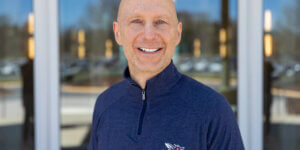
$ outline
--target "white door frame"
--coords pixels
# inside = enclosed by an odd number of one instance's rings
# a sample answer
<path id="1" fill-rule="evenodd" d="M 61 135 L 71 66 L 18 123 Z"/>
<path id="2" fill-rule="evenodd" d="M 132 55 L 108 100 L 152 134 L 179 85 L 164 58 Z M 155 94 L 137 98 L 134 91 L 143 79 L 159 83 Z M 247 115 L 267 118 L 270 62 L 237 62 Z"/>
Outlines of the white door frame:
<path id="1" fill-rule="evenodd" d="M 263 146 L 263 127 L 263 106 L 263 46 L 263 0 L 239 0 L 238 3 L 238 117 L 239 125 L 243 139 L 246 150 L 262 150 Z"/>
<path id="2" fill-rule="evenodd" d="M 58 25 L 58 0 L 33 0 L 34 7 L 35 23 L 35 35 L 34 33 L 36 54 L 34 64 L 35 108 L 35 146 L 36 150 L 60 150 L 60 113 L 59 94 L 60 90 L 59 85 L 59 39 L 58 32 L 59 34 Z"/>

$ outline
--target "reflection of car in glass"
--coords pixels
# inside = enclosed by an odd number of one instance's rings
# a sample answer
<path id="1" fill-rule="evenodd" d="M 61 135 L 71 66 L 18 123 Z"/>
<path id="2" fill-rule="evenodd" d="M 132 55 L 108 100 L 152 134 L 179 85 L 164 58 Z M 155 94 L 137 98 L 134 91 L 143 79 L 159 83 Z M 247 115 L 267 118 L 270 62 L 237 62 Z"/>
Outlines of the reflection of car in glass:
<path id="1" fill-rule="evenodd" d="M 282 65 L 277 63 L 272 63 L 272 64 L 274 68 L 274 72 L 273 70 L 272 76 L 273 78 L 277 78 L 281 76 L 286 70 L 285 66 Z"/>
<path id="2" fill-rule="evenodd" d="M 215 59 L 212 61 L 208 61 L 208 60 L 204 58 L 201 58 L 197 59 L 191 59 L 183 60 L 182 63 L 179 63 L 179 70 L 183 72 L 188 72 L 192 71 L 205 72 L 218 73 L 222 71 L 222 67 L 221 60 L 219 59 Z"/>
<path id="3" fill-rule="evenodd" d="M 113 57 L 109 59 L 105 58 L 105 57 L 100 59 L 94 63 L 95 68 L 96 67 L 100 67 L 101 68 L 103 67 L 109 69 L 109 68 L 113 69 L 117 64 L 118 66 L 118 61 L 119 61 L 118 57 L 114 56 Z"/>
<path id="4" fill-rule="evenodd" d="M 291 63 L 287 65 L 286 70 L 286 75 L 290 77 L 292 76 L 296 76 L 295 75 L 300 73 L 300 64 L 298 63 Z"/>
<path id="5" fill-rule="evenodd" d="M 179 64 L 179 70 L 183 72 L 187 72 L 192 70 L 193 66 L 193 61 L 191 60 L 187 60 L 183 62 L 184 63 Z"/>
<path id="6" fill-rule="evenodd" d="M 300 74 L 300 63 L 296 62 L 285 64 L 278 63 L 276 62 L 272 62 L 273 68 L 274 66 L 274 72 L 273 70 L 272 77 L 274 78 L 278 78 L 284 76 L 286 76 L 290 77 L 294 76 L 298 74 Z"/>
<path id="7" fill-rule="evenodd" d="M 194 66 L 194 70 L 197 71 L 201 71 L 199 72 L 206 71 L 208 67 L 208 61 L 205 59 L 201 59 L 197 61 L 195 61 Z"/>
<path id="8" fill-rule="evenodd" d="M 0 74 L 5 76 L 18 75 L 20 71 L 18 65 L 15 64 L 11 62 L 4 62 L 4 63 L 0 65 Z"/>
<path id="9" fill-rule="evenodd" d="M 86 76 L 86 78 L 99 75 L 101 73 L 113 72 L 114 71 L 123 70 L 123 68 L 120 68 L 120 66 L 118 62 L 119 61 L 118 57 L 112 57 L 111 59 L 101 58 L 98 60 L 93 62 L 89 60 L 86 59 L 82 60 L 78 60 L 71 62 L 62 62 L 60 66 L 61 73 L 60 76 L 62 80 L 70 81 L 74 79 L 75 76 L 81 74 L 82 77 L 80 78 L 84 80 L 85 77 L 83 76 Z M 89 74 L 90 76 L 85 75 L 85 74 Z"/>
<path id="10" fill-rule="evenodd" d="M 61 79 L 71 80 L 73 77 L 75 75 L 81 72 L 82 71 L 88 71 L 90 68 L 89 61 L 87 60 L 77 60 L 73 62 L 62 62 L 60 68 L 61 76 L 60 74 Z"/>
<path id="11" fill-rule="evenodd" d="M 211 62 L 208 67 L 208 71 L 212 73 L 218 73 L 222 71 L 222 66 L 221 62 L 217 61 L 213 61 L 215 62 Z"/>
<path id="12" fill-rule="evenodd" d="M 294 68 L 295 72 L 300 72 L 300 63 L 296 64 L 295 64 Z"/>
<path id="13" fill-rule="evenodd" d="M 64 80 L 65 79 L 67 80 L 71 80 L 75 74 L 79 73 L 81 69 L 81 68 L 73 64 L 70 64 L 65 62 L 61 64 L 60 70 L 61 74 L 60 73 L 60 78 Z"/>

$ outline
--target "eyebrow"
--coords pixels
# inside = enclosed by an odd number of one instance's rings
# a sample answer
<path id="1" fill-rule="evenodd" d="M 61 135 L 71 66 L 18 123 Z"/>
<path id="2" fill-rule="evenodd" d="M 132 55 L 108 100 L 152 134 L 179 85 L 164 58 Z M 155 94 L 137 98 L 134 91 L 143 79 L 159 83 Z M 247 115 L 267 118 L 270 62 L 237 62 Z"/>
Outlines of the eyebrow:
<path id="1" fill-rule="evenodd" d="M 126 20 L 129 20 L 135 18 L 143 18 L 143 13 L 139 12 L 135 12 L 137 13 L 131 13 L 126 16 L 125 17 Z M 160 13 L 156 15 L 155 14 L 151 17 L 155 18 L 159 18 L 171 20 L 169 19 L 173 17 L 167 13 Z"/>

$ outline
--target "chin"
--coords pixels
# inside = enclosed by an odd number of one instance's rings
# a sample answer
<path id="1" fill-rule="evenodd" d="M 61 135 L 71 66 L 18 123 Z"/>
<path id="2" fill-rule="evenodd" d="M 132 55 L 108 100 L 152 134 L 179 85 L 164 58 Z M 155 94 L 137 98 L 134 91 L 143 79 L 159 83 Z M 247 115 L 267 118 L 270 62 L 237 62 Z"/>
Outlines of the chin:
<path id="1" fill-rule="evenodd" d="M 168 64 L 162 63 L 164 62 L 161 62 L 157 63 L 140 63 L 136 65 L 139 71 L 140 70 L 142 72 L 147 72 L 156 73 L 160 72 L 166 67 L 167 67 Z"/>
<path id="2" fill-rule="evenodd" d="M 156 73 L 161 71 L 161 68 L 157 68 L 151 67 L 153 68 L 147 67 L 141 67 L 138 69 L 142 72 Z"/>

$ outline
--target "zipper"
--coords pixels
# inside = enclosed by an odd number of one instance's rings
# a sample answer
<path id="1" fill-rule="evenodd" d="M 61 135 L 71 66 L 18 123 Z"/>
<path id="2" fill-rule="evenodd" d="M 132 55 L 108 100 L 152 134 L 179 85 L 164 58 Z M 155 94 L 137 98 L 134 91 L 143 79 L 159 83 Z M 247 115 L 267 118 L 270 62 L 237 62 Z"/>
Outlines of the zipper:
<path id="1" fill-rule="evenodd" d="M 142 131 L 143 122 L 144 118 L 147 105 L 146 96 L 145 90 L 143 88 L 142 93 L 142 110 L 140 114 L 138 127 L 138 131 L 137 134 L 140 135 L 141 135 Z"/>
<path id="2" fill-rule="evenodd" d="M 145 95 L 145 90 L 142 90 L 142 99 L 144 102 L 146 98 Z"/>

